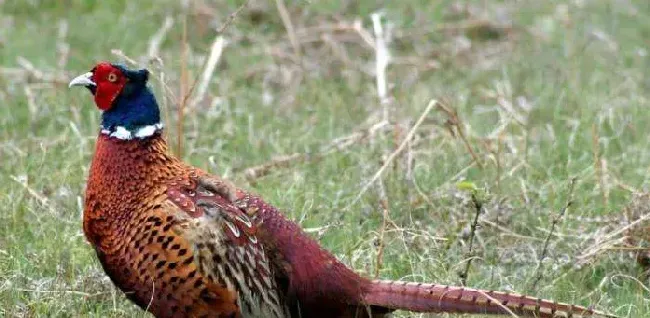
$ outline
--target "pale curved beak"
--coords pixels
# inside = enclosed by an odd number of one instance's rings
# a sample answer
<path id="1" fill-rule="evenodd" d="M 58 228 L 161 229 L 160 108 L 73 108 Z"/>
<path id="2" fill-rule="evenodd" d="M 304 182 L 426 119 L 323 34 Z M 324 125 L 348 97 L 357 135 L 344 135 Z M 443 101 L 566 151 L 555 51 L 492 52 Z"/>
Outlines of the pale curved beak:
<path id="1" fill-rule="evenodd" d="M 69 89 L 70 88 L 74 86 L 87 86 L 85 87 L 92 86 L 96 86 L 96 83 L 91 80 L 93 74 L 92 72 L 88 72 L 86 73 L 76 77 L 70 81 L 69 85 Z"/>

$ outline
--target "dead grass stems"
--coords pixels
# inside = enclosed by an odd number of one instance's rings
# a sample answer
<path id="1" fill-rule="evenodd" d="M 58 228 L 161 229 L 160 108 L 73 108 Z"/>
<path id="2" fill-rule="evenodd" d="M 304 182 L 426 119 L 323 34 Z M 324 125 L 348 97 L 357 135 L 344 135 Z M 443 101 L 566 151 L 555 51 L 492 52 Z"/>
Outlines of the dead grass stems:
<path id="1" fill-rule="evenodd" d="M 243 4 L 238 7 L 235 11 L 230 14 L 229 15 L 221 26 L 216 30 L 218 34 L 222 34 L 229 28 L 236 18 L 248 5 L 250 1 L 251 0 L 246 0 Z"/>
<path id="2" fill-rule="evenodd" d="M 387 225 L 389 218 L 389 205 L 388 198 L 383 180 L 379 180 L 377 183 L 378 187 L 380 201 L 379 202 L 380 207 L 382 211 L 382 221 L 381 225 L 379 229 L 379 236 L 376 243 L 377 247 L 376 263 L 374 277 L 378 279 L 383 263 L 383 258 L 385 245 L 384 241 L 384 237 L 386 232 Z"/>
<path id="3" fill-rule="evenodd" d="M 430 112 L 435 106 L 439 104 L 437 100 L 432 99 L 429 103 L 416 122 L 412 127 L 396 150 L 390 154 L 390 156 L 386 159 L 384 163 L 369 181 L 362 187 L 360 191 L 357 195 L 348 206 L 346 209 L 352 205 L 358 202 L 363 195 L 382 175 L 386 169 L 405 148 L 410 141 L 412 139 L 418 128 L 423 122 Z"/>
<path id="4" fill-rule="evenodd" d="M 299 63 L 301 59 L 301 49 L 300 44 L 297 38 L 294 26 L 289 13 L 285 5 L 283 0 L 276 0 L 275 2 L 277 10 L 280 15 L 282 21 L 285 28 L 291 44 L 293 48 L 294 54 L 295 62 Z"/>
<path id="5" fill-rule="evenodd" d="M 607 167 L 606 162 L 601 156 L 600 144 L 599 137 L 598 128 L 595 122 L 592 126 L 592 142 L 594 161 L 594 169 L 595 169 L 604 205 L 608 207 L 609 201 L 609 187 L 606 180 L 607 176 Z"/>
<path id="6" fill-rule="evenodd" d="M 181 71 L 180 75 L 179 94 L 182 97 L 178 106 L 177 113 L 178 118 L 176 136 L 177 140 L 176 153 L 177 157 L 182 157 L 183 148 L 182 150 L 184 137 L 183 135 L 184 119 L 185 109 L 187 101 L 187 96 L 189 96 L 188 89 L 188 71 L 187 67 L 188 61 L 188 55 L 189 45 L 187 39 L 187 16 L 184 13 L 182 23 L 182 32 L 180 52 Z"/>
<path id="7" fill-rule="evenodd" d="M 538 262 L 535 273 L 535 276 L 530 286 L 530 290 L 536 291 L 537 285 L 543 276 L 544 265 L 543 260 L 547 257 L 550 240 L 553 235 L 554 235 L 556 227 L 566 214 L 569 209 L 573 203 L 573 195 L 575 187 L 576 179 L 574 176 L 569 181 L 567 193 L 567 197 L 566 202 L 562 209 L 553 217 L 550 230 L 546 237 L 541 251 L 539 255 Z"/>
<path id="8" fill-rule="evenodd" d="M 249 1 L 247 1 L 227 17 L 226 21 L 216 30 L 217 35 L 211 47 L 209 56 L 201 67 L 202 71 L 200 81 L 198 75 L 190 85 L 189 80 L 189 73 L 188 58 L 189 44 L 187 36 L 188 29 L 187 20 L 187 13 L 183 13 L 182 22 L 181 51 L 180 52 L 181 71 L 179 85 L 179 93 L 180 99 L 177 98 L 169 86 L 166 81 L 163 62 L 159 55 L 159 49 L 169 30 L 173 25 L 174 19 L 168 16 L 159 30 L 150 38 L 147 59 L 148 63 L 152 61 L 157 61 L 159 65 L 159 74 L 149 71 L 158 79 L 165 94 L 163 98 L 163 110 L 168 123 L 170 118 L 167 103 L 168 97 L 171 97 L 173 103 L 178 105 L 177 111 L 176 154 L 182 157 L 183 142 L 184 138 L 183 130 L 186 110 L 194 107 L 204 99 L 206 94 L 209 83 L 212 78 L 217 65 L 222 55 L 226 42 L 224 38 L 221 34 L 227 30 L 232 24 L 237 16 L 243 9 L 247 7 Z M 130 64 L 136 66 L 143 64 L 128 56 L 121 50 L 117 49 L 113 49 L 112 54 L 117 56 L 126 61 Z M 194 99 L 189 103 L 189 99 L 193 94 L 196 88 L 197 93 Z"/>
<path id="9" fill-rule="evenodd" d="M 342 151 L 356 144 L 366 141 L 387 128 L 391 125 L 384 120 L 365 129 L 360 129 L 349 135 L 335 139 L 320 148 L 318 152 L 314 154 L 304 153 L 296 153 L 278 156 L 268 162 L 251 167 L 240 169 L 234 169 L 234 172 L 238 172 L 243 171 L 246 178 L 249 182 L 253 182 L 257 179 L 265 176 L 277 169 L 290 167 L 297 163 L 307 161 L 314 161 L 319 160 L 328 155 L 333 153 Z"/>
<path id="10" fill-rule="evenodd" d="M 475 238 L 480 216 L 484 206 L 483 198 L 479 198 L 477 191 L 472 191 L 471 195 L 471 199 L 474 210 L 474 217 L 470 225 L 470 229 L 468 246 L 468 250 L 465 258 L 466 260 L 464 269 L 459 274 L 462 286 L 466 286 L 469 273 L 474 256 L 473 245 Z"/>
<path id="11" fill-rule="evenodd" d="M 447 124 L 452 135 L 460 137 L 467 150 L 468 151 L 479 168 L 483 169 L 483 164 L 474 150 L 467 138 L 463 127 L 464 125 L 455 109 L 446 105 L 443 103 L 437 103 L 438 109 L 444 112 L 448 117 Z"/>

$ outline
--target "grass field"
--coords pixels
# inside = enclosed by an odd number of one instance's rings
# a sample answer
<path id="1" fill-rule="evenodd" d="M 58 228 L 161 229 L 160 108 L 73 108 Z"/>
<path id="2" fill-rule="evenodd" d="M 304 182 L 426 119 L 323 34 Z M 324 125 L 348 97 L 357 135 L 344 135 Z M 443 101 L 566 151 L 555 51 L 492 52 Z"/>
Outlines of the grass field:
<path id="1" fill-rule="evenodd" d="M 254 1 L 222 33 L 227 42 L 202 100 L 188 99 L 182 124 L 182 157 L 194 165 L 227 177 L 278 206 L 347 264 L 369 276 L 460 285 L 468 257 L 473 259 L 466 278 L 469 286 L 526 293 L 603 309 L 624 317 L 650 317 L 650 292 L 634 258 L 625 249 L 623 228 L 634 218 L 623 211 L 636 193 L 650 186 L 648 46 L 650 4 L 633 0 L 513 1 L 285 1 L 287 22 L 274 1 Z M 119 317 L 146 316 L 124 298 L 104 275 L 80 229 L 85 181 L 100 117 L 87 91 L 67 89 L 66 82 L 101 60 L 122 61 L 110 51 L 116 48 L 146 66 L 150 51 L 162 60 L 165 82 L 173 93 L 166 104 L 167 135 L 177 151 L 179 97 L 200 75 L 218 30 L 243 1 L 190 1 L 186 7 L 179 1 L 0 1 L 0 317 Z M 393 37 L 387 44 L 392 57 L 386 72 L 389 102 L 381 104 L 376 86 L 374 36 L 371 15 L 380 9 Z M 396 151 L 432 98 L 444 103 L 427 114 L 408 145 L 389 162 L 389 156 Z M 475 185 L 482 207 L 475 234 L 471 230 L 476 208 L 466 188 Z M 247 179 L 246 168 L 269 164 L 267 175 Z M 149 45 L 157 33 L 163 36 L 159 48 Z M 368 184 L 384 164 L 388 165 L 375 183 Z M 159 80 L 151 84 L 162 98 L 163 94 Z M 167 32 L 160 31 L 167 17 L 172 19 Z M 294 155 L 284 167 L 276 159 Z M 151 69 L 159 76 L 162 69 L 154 62 Z M 355 19 L 362 21 L 362 29 L 354 29 Z M 182 45 L 186 20 L 186 46 Z"/>

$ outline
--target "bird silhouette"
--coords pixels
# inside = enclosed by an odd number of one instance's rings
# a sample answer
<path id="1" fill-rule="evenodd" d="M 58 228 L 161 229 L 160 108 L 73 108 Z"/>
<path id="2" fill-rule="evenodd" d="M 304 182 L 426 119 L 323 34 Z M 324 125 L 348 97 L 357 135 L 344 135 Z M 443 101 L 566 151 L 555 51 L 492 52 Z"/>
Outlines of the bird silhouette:
<path id="1" fill-rule="evenodd" d="M 106 273 L 131 301 L 158 317 L 381 317 L 393 311 L 467 313 L 517 315 L 532 317 L 615 317 L 584 307 L 559 303 L 523 295 L 442 285 L 368 279 L 359 275 L 339 261 L 275 208 L 259 197 L 237 188 L 229 182 L 185 163 L 170 153 L 162 132 L 159 108 L 154 95 L 147 85 L 149 74 L 145 69 L 133 70 L 121 65 L 101 62 L 88 72 L 73 79 L 69 86 L 84 86 L 92 93 L 96 105 L 102 112 L 101 125 L 87 183 L 83 221 L 83 229 Z"/>

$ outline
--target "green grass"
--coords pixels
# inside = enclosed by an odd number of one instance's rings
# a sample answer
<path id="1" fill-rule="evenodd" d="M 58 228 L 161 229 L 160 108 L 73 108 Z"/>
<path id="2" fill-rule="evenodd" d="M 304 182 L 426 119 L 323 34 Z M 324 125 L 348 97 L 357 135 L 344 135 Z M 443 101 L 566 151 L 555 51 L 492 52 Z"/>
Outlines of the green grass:
<path id="1" fill-rule="evenodd" d="M 485 211 L 474 244 L 475 259 L 469 273 L 468 286 L 530 293 L 546 298 L 588 305 L 627 317 L 650 316 L 649 295 L 638 280 L 641 270 L 627 253 L 603 250 L 577 267 L 578 257 L 604 236 L 619 229 L 631 194 L 616 182 L 642 191 L 650 185 L 648 58 L 647 39 L 650 32 L 650 6 L 634 1 L 412 1 L 378 3 L 365 1 L 355 5 L 286 1 L 296 30 L 360 17 L 371 33 L 370 13 L 382 8 L 398 36 L 388 46 L 399 63 L 390 66 L 387 74 L 394 99 L 389 120 L 398 127 L 317 160 L 279 168 L 252 183 L 247 181 L 241 169 L 270 161 L 275 156 L 301 152 L 315 153 L 334 138 L 345 136 L 378 122 L 381 112 L 372 75 L 374 54 L 353 32 L 331 35 L 332 41 L 323 41 L 317 32 L 313 41 L 302 43 L 302 67 L 292 61 L 293 51 L 273 2 L 255 1 L 252 9 L 243 12 L 225 34 L 229 41 L 209 89 L 207 101 L 188 111 L 184 125 L 184 159 L 262 195 L 307 229 L 343 261 L 368 276 L 375 273 L 382 214 L 380 190 L 374 185 L 355 203 L 355 198 L 406 134 L 432 97 L 458 110 L 468 140 L 484 167 L 475 165 L 462 140 L 450 134 L 444 123 L 449 117 L 439 110 L 430 113 L 410 151 L 412 175 L 409 179 L 407 155 L 400 156 L 380 179 L 386 191 L 390 218 L 384 239 L 384 255 L 379 274 L 383 278 L 458 284 L 468 251 L 467 230 L 474 214 L 468 194 L 456 188 L 459 181 L 471 181 L 486 193 Z M 87 92 L 23 76 L 17 57 L 24 57 L 41 71 L 68 79 L 89 69 L 97 60 L 116 60 L 110 49 L 117 48 L 136 59 L 146 54 L 150 37 L 159 29 L 168 14 L 177 20 L 160 48 L 169 85 L 178 95 L 182 7 L 175 1 L 146 2 L 126 1 L 0 1 L 0 303 L 0 316 L 127 317 L 143 314 L 110 285 L 81 232 L 81 208 L 87 172 L 100 117 Z M 190 78 L 195 78 L 214 38 L 214 30 L 242 1 L 204 1 L 212 15 L 191 15 L 188 20 Z M 468 32 L 432 30 L 443 24 L 457 24 L 478 17 L 513 27 L 507 34 L 479 28 Z M 577 177 L 573 204 L 550 237 L 546 260 L 538 271 L 538 259 L 554 217 L 567 202 L 569 179 Z M 170 105 L 169 140 L 176 140 L 176 105 Z M 60 43 L 68 43 L 71 51 L 64 65 L 58 66 Z M 468 4 L 473 16 L 455 10 L 454 3 Z M 596 168 L 594 131 L 597 139 L 602 174 Z M 524 123 L 519 123 L 499 103 L 511 106 Z M 344 49 L 347 60 L 334 53 L 331 42 Z M 60 23 L 68 23 L 67 36 L 58 38 Z M 613 220 L 608 223 L 588 221 L 597 217 Z M 152 81 L 158 96 L 162 96 L 158 82 Z M 532 284 L 539 272 L 541 279 L 534 289 Z M 434 60 L 438 69 L 424 66 Z"/>

